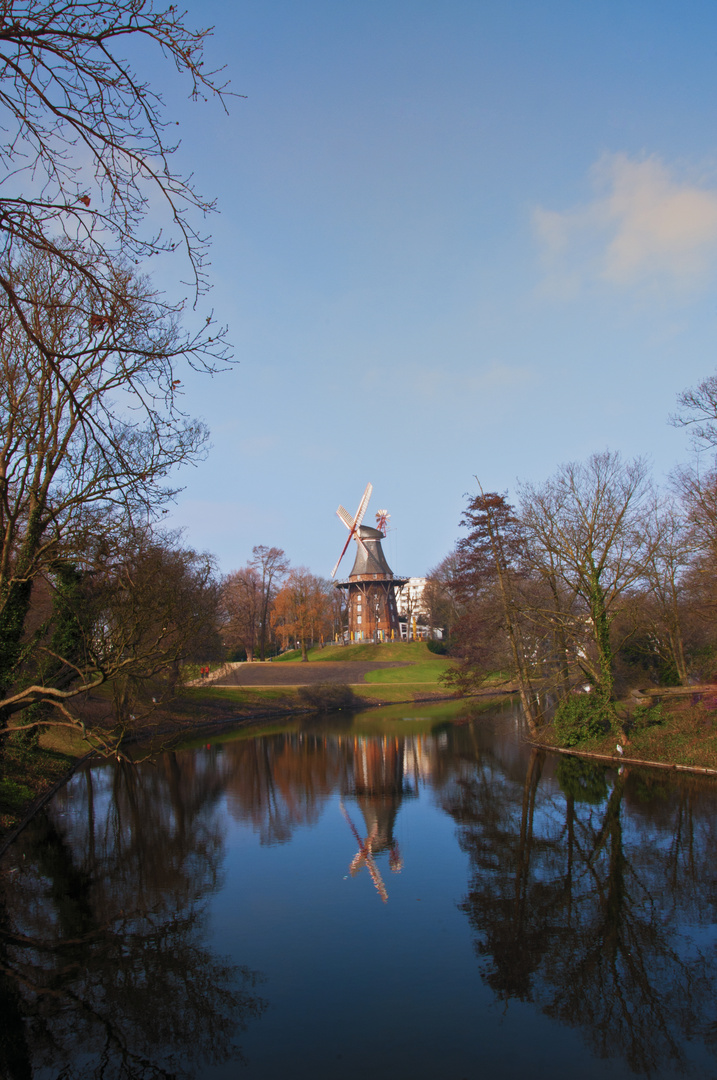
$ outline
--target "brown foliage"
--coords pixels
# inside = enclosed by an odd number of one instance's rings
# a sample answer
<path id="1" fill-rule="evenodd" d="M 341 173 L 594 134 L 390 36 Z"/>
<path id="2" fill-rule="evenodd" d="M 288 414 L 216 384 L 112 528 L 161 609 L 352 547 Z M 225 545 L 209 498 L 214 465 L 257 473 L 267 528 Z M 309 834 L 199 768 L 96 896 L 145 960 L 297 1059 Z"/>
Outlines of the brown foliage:
<path id="1" fill-rule="evenodd" d="M 333 609 L 326 581 L 314 575 L 305 567 L 291 569 L 287 579 L 275 599 L 272 616 L 272 624 L 285 646 L 293 639 L 300 642 L 303 661 L 308 659 L 307 652 L 309 645 L 320 638 L 331 634 L 333 623 Z"/>

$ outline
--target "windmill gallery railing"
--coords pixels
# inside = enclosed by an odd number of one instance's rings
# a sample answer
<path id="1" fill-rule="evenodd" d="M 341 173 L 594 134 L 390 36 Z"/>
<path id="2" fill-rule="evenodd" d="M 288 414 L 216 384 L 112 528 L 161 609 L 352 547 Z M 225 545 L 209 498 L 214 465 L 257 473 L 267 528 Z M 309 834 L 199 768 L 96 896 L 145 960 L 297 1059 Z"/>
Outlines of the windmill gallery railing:
<path id="1" fill-rule="evenodd" d="M 398 589 L 410 580 L 410 576 L 399 575 L 395 574 L 388 575 L 384 574 L 370 574 L 366 575 L 361 575 L 360 582 L 369 582 L 373 581 L 384 582 L 392 582 Z M 340 588 L 345 588 L 352 584 L 356 584 L 356 578 L 344 578 L 334 582 L 335 587 Z"/>

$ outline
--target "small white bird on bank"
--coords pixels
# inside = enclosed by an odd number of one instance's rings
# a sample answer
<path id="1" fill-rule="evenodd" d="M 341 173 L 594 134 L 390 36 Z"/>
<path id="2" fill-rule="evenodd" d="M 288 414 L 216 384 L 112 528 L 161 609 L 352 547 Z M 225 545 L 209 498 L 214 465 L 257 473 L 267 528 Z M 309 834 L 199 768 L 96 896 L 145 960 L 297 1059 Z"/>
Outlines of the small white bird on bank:
<path id="1" fill-rule="evenodd" d="M 616 750 L 618 754 L 623 755 L 624 753 L 623 747 L 619 744 L 616 745 Z"/>

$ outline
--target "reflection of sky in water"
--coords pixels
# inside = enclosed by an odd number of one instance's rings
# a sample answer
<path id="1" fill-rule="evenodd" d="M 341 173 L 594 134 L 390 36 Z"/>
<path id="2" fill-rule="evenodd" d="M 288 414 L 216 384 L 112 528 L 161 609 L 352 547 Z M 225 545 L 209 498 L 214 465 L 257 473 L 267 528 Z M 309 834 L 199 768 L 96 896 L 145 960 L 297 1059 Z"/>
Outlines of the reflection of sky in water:
<path id="1" fill-rule="evenodd" d="M 616 788 L 615 775 L 550 758 L 537 764 L 528 746 L 515 740 L 512 712 L 448 726 L 439 709 L 401 722 L 392 709 L 382 736 L 378 710 L 351 722 L 293 725 L 257 740 L 244 737 L 186 751 L 122 777 L 110 765 L 93 770 L 94 863 L 84 896 L 81 867 L 88 865 L 88 780 L 79 774 L 51 810 L 58 836 L 74 841 L 75 878 L 48 861 L 36 886 L 43 897 L 39 908 L 8 908 L 28 935 L 38 930 L 37 909 L 52 912 L 41 926 L 63 923 L 56 887 L 72 881 L 88 909 L 146 903 L 149 909 L 136 926 L 174 926 L 162 947 L 187 960 L 190 986 L 167 980 L 168 1006 L 200 1030 L 202 1019 L 190 1011 L 200 995 L 202 968 L 227 962 L 260 974 L 256 990 L 269 1007 L 251 1015 L 237 1037 L 247 1064 L 238 1074 L 235 1060 L 206 1064 L 206 1045 L 186 1070 L 196 1077 L 434 1077 L 612 1077 L 677 1075 L 679 1054 L 690 1075 L 714 1075 L 716 1062 L 696 1037 L 712 1017 L 712 986 L 689 972 L 714 979 L 714 784 L 626 773 Z M 366 866 L 350 875 L 359 847 L 347 816 L 363 844 L 373 835 L 373 859 L 386 892 L 385 904 Z M 653 1039 L 660 1056 L 654 1070 L 644 1044 L 665 1017 L 676 1052 Z M 8 886 L 20 902 L 33 874 L 24 868 Z M 626 1011 L 640 1011 L 628 1024 L 610 1013 L 624 990 Z M 605 981 L 610 951 L 616 945 L 617 982 Z M 653 998 L 650 1017 L 640 981 L 646 970 Z M 55 1077 L 61 1056 L 33 1075 Z M 24 841 L 28 860 L 40 858 L 28 833 Z M 191 929 L 182 930 L 183 911 L 197 913 Z M 2 864 L 18 863 L 18 847 Z M 105 959 L 115 964 L 112 941 Z"/>

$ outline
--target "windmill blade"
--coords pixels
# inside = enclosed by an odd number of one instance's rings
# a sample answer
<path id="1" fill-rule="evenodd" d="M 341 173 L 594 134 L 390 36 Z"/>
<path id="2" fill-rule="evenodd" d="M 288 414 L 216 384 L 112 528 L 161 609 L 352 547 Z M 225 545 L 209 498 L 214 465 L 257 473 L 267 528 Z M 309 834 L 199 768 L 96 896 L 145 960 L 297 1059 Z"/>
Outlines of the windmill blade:
<path id="1" fill-rule="evenodd" d="M 359 534 L 358 529 L 355 533 L 355 538 L 357 543 L 363 550 L 366 556 L 368 557 L 369 553 L 367 548 L 363 540 Z"/>
<path id="2" fill-rule="evenodd" d="M 338 516 L 350 531 L 354 526 L 354 520 L 346 509 L 340 504 L 336 512 Z"/>
<path id="3" fill-rule="evenodd" d="M 354 535 L 366 554 L 369 554 L 363 542 L 357 534 L 357 529 L 361 522 L 366 511 L 372 492 L 372 484 L 368 483 L 363 495 L 356 514 L 353 519 L 341 504 L 337 510 L 337 514 L 339 517 L 349 529 L 349 535 L 342 551 L 332 572 L 331 577 L 333 578 L 349 545 L 351 539 Z"/>
<path id="4" fill-rule="evenodd" d="M 366 556 L 368 557 L 369 553 L 363 540 L 358 533 L 357 526 L 355 525 L 350 529 L 348 537 L 337 562 L 332 572 L 331 577 L 333 578 L 346 551 L 353 536 L 355 538 L 357 543 L 363 550 Z"/>
<path id="5" fill-rule="evenodd" d="M 352 528 L 349 533 L 349 535 L 338 559 L 336 565 L 335 565 L 331 574 L 332 579 L 334 577 L 341 561 L 348 547 L 353 534 L 354 534 L 354 529 Z"/>
<path id="6" fill-rule="evenodd" d="M 362 497 L 361 501 L 354 520 L 355 526 L 358 527 L 362 521 L 369 503 L 372 491 L 372 484 L 369 482 Z"/>

